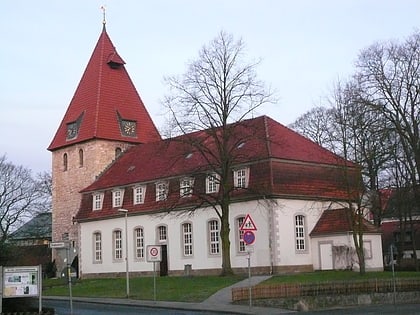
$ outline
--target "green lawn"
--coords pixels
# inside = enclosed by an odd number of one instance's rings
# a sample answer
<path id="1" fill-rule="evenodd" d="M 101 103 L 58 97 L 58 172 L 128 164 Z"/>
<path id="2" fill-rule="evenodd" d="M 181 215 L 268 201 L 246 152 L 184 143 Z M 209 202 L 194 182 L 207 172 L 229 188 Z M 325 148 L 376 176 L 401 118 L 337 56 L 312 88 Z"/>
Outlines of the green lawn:
<path id="1" fill-rule="evenodd" d="M 207 276 L 195 276 L 191 277 L 156 277 L 156 300 L 191 302 L 200 302 L 204 300 L 220 289 L 235 283 L 246 278 L 238 276 L 227 277 Z M 375 279 L 392 278 L 392 272 L 371 272 L 367 273 L 363 276 L 356 272 L 348 271 L 316 271 L 318 272 L 284 275 L 276 275 L 259 285 L 282 283 L 312 283 L 342 281 L 350 281 L 368 279 Z M 77 280 L 72 289 L 73 296 L 78 297 L 95 297 L 126 298 L 126 285 L 125 278 L 117 278 L 115 279 L 91 279 Z M 130 279 L 130 298 L 145 300 L 154 300 L 153 277 L 139 277 Z M 64 279 L 48 279 L 44 281 L 43 296 L 69 296 L 68 285 Z M 416 277 L 420 277 L 420 272 L 396 272 L 395 276 L 399 278 Z"/>
<path id="2" fill-rule="evenodd" d="M 156 277 L 156 300 L 192 302 L 201 302 L 214 293 L 223 288 L 244 279 L 245 278 L 237 276 L 227 277 L 196 276 L 192 277 Z M 116 278 L 114 279 L 93 279 L 77 280 L 72 287 L 72 294 L 76 297 L 99 297 L 122 298 L 126 298 L 126 283 L 125 278 Z M 139 277 L 130 279 L 130 298 L 145 300 L 154 300 L 154 288 L 153 277 Z M 43 296 L 68 296 L 69 292 L 68 285 L 64 279 L 48 279 L 44 281 Z"/>

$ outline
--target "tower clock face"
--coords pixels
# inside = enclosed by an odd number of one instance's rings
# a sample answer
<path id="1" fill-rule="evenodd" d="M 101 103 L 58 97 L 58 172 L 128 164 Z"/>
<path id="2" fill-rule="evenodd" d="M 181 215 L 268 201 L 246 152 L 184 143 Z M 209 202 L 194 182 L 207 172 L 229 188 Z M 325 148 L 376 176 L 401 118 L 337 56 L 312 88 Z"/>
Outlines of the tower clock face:
<path id="1" fill-rule="evenodd" d="M 67 125 L 67 139 L 72 139 L 76 138 L 78 130 L 77 129 L 77 123 L 71 123 Z"/>
<path id="2" fill-rule="evenodd" d="M 136 122 L 134 121 L 123 120 L 122 123 L 122 131 L 123 135 L 128 136 L 134 137 L 136 134 Z"/>

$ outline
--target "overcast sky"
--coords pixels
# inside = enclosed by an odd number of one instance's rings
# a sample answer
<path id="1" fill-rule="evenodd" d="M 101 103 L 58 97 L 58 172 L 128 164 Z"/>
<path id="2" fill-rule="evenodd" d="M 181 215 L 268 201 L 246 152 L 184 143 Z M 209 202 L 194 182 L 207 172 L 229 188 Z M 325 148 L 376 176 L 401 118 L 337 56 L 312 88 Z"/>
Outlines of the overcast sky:
<path id="1" fill-rule="evenodd" d="M 101 32 L 102 26 L 101 4 L 106 6 L 107 32 L 126 64 L 127 70 L 156 125 L 160 128 L 163 122 L 161 103 L 166 90 L 163 80 L 164 76 L 184 74 L 187 62 L 196 59 L 200 48 L 216 37 L 221 30 L 231 33 L 237 39 L 242 38 L 246 45 L 247 58 L 251 61 L 261 58 L 262 62 L 257 69 L 258 78 L 277 91 L 279 103 L 260 109 L 259 114 L 265 114 L 286 125 L 315 106 L 331 93 L 331 87 L 338 78 L 344 80 L 353 72 L 355 60 L 361 50 L 378 41 L 403 40 L 418 29 L 420 22 L 420 1 L 416 0 L 253 0 L 155 0 L 151 1 L 129 0 L 80 0 L 58 1 L 2 0 L 0 24 L 1 39 L 0 60 L 0 130 L 1 138 L 0 155 L 6 154 L 9 162 L 29 168 L 35 173 L 51 170 L 51 154 L 47 149 L 69 104 Z"/>

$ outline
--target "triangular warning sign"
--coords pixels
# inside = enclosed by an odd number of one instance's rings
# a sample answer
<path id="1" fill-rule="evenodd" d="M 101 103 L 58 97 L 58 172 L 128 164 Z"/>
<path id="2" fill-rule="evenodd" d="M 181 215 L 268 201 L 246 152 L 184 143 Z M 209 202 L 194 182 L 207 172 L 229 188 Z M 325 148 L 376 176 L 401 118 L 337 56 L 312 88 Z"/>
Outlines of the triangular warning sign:
<path id="1" fill-rule="evenodd" d="M 249 214 L 247 214 L 244 221 L 240 227 L 240 230 L 243 231 L 256 231 L 257 229 L 252 219 Z"/>

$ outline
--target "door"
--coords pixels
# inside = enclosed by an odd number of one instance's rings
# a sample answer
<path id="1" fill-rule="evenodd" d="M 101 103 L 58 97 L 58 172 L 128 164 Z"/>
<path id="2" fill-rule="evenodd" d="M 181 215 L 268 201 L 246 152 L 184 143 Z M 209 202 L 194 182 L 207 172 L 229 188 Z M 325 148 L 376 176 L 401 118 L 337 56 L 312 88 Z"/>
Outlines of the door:
<path id="1" fill-rule="evenodd" d="M 167 276 L 168 274 L 168 262 L 167 249 L 167 245 L 161 245 L 161 254 L 160 269 L 160 276 Z"/>
<path id="2" fill-rule="evenodd" d="M 332 244 L 330 243 L 320 243 L 319 245 L 320 265 L 320 269 L 323 270 L 333 270 Z"/>

